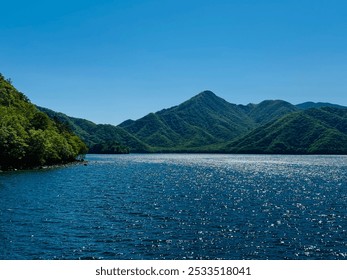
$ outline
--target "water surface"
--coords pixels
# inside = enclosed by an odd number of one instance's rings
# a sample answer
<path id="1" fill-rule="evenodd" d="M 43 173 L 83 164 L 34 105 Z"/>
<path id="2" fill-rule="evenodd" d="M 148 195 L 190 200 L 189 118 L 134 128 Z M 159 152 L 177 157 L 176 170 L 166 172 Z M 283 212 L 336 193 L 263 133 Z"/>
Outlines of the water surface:
<path id="1" fill-rule="evenodd" d="M 153 155 L 88 155 L 89 166 L 80 165 L 47 170 L 0 173 L 0 259 L 347 259 L 347 156 L 207 155 L 185 155 L 157 154 Z"/>

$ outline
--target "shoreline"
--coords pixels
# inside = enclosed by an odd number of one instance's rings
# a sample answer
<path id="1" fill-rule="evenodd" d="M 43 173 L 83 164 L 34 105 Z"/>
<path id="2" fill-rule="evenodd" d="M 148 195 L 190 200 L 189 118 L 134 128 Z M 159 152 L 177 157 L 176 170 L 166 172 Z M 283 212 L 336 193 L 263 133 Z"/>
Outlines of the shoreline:
<path id="1" fill-rule="evenodd" d="M 44 165 L 32 167 L 22 168 L 13 168 L 6 170 L 4 170 L 0 169 L 0 173 L 16 172 L 21 171 L 31 171 L 42 170 L 46 170 L 64 167 L 67 167 L 75 165 L 87 165 L 88 163 L 89 162 L 85 160 L 79 161 L 81 160 L 76 160 L 76 161 L 64 163 L 48 165 Z"/>

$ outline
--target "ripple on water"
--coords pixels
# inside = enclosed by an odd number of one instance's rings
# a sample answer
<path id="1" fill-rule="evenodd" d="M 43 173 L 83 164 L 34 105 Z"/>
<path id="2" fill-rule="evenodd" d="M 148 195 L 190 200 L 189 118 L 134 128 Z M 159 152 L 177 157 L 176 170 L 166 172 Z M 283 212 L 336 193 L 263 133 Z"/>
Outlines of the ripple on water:
<path id="1" fill-rule="evenodd" d="M 218 155 L 164 155 L 133 155 L 89 156 L 89 165 L 44 171 L 23 172 L 0 175 L 0 209 L 1 217 L 0 237 L 3 241 L 0 246 L 0 259 L 345 259 L 347 255 L 347 206 L 347 156 L 292 156 Z"/>

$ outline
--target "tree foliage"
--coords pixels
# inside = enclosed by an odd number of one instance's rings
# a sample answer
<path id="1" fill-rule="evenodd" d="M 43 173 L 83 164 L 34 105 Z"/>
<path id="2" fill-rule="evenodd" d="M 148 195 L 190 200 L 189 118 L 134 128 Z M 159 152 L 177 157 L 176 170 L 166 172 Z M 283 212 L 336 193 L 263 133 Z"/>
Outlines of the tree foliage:
<path id="1" fill-rule="evenodd" d="M 223 149 L 226 152 L 239 153 L 260 153 L 293 154 L 347 154 L 347 109 L 331 108 L 326 107 L 318 109 L 309 109 L 304 111 L 291 113 L 281 118 L 258 128 L 246 135 L 224 146 Z"/>
<path id="2" fill-rule="evenodd" d="M 177 106 L 154 113 L 149 114 L 135 121 L 127 120 L 118 126 L 106 125 L 98 125 L 86 120 L 73 118 L 44 108 L 39 109 L 68 126 L 90 146 L 89 153 L 156 152 L 179 152 L 250 153 L 303 154 L 347 154 L 347 111 L 345 107 L 327 103 L 309 103 L 302 108 L 281 100 L 267 100 L 257 104 L 239 105 L 231 104 L 209 91 L 205 91 Z M 39 117 L 37 123 L 41 123 Z"/>
<path id="3" fill-rule="evenodd" d="M 90 121 L 83 119 L 70 117 L 62 113 L 55 112 L 46 108 L 38 107 L 39 110 L 45 113 L 55 120 L 60 126 L 66 130 L 72 131 L 84 141 L 90 149 L 89 149 L 88 153 L 107 153 L 111 154 L 118 153 L 141 152 L 147 152 L 151 149 L 148 145 L 138 139 L 137 137 L 126 131 L 122 128 L 117 126 L 101 124 L 96 124 Z"/>
<path id="4" fill-rule="evenodd" d="M 98 154 L 125 154 L 129 153 L 129 148 L 115 141 L 106 141 L 108 142 L 99 143 L 94 145 L 89 149 L 89 153 Z"/>
<path id="5" fill-rule="evenodd" d="M 37 166 L 64 163 L 74 161 L 78 156 L 86 153 L 87 149 L 82 140 L 58 123 L 51 119 L 44 113 L 40 112 L 29 100 L 24 94 L 17 91 L 10 82 L 0 75 L 0 169 L 4 170 L 18 168 L 29 168 Z"/>

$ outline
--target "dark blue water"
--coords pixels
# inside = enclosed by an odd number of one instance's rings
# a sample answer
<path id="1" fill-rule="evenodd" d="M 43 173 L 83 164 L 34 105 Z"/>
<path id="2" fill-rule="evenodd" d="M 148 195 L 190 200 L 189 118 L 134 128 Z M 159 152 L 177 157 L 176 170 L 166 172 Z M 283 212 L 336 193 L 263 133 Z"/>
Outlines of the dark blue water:
<path id="1" fill-rule="evenodd" d="M 277 156 L 211 155 L 115 155 L 111 156 L 88 156 L 89 166 L 79 165 L 48 170 L 5 173 L 0 173 L 0 259 L 347 259 L 347 156 Z"/>

